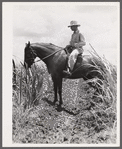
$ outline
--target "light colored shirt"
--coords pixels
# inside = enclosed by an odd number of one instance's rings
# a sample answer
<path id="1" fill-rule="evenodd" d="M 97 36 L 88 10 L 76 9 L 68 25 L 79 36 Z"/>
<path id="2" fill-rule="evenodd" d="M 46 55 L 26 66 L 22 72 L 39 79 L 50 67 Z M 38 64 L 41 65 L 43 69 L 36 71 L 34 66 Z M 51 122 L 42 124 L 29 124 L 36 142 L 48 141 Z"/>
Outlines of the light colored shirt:
<path id="1" fill-rule="evenodd" d="M 84 50 L 82 48 L 82 46 L 86 45 L 84 36 L 78 31 L 80 30 L 78 30 L 72 34 L 71 38 L 70 45 L 80 50 Z"/>

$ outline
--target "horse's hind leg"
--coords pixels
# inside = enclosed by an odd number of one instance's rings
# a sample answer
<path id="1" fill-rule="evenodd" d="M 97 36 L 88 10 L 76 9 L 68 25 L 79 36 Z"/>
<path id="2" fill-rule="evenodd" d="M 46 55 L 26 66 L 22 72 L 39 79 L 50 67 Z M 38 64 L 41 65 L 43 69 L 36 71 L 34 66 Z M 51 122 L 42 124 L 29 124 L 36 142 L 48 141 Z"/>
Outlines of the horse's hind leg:
<path id="1" fill-rule="evenodd" d="M 54 87 L 54 94 L 55 92 L 54 96 L 55 94 L 54 101 L 54 105 L 56 103 L 58 98 L 57 97 L 57 90 L 58 92 L 60 101 L 59 102 L 59 106 L 61 106 L 63 102 L 62 101 L 62 78 L 60 77 L 56 78 L 51 78 L 53 79 Z"/>
<path id="2" fill-rule="evenodd" d="M 57 101 L 57 83 L 53 78 L 54 90 L 54 105 Z"/>

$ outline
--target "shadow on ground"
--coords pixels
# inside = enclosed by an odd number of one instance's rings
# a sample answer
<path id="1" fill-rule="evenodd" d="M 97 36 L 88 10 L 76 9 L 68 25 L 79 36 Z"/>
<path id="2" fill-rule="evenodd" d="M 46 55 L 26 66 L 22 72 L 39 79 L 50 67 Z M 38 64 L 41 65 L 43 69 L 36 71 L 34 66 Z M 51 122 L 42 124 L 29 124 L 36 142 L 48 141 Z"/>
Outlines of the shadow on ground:
<path id="1" fill-rule="evenodd" d="M 59 112 L 65 111 L 66 112 L 70 114 L 70 115 L 74 115 L 74 116 L 80 113 L 78 112 L 80 111 L 76 111 L 74 112 L 69 109 L 67 109 L 66 110 L 65 105 L 61 105 L 63 106 L 61 107 L 58 105 L 53 105 L 55 104 L 51 101 L 47 99 L 49 98 L 42 98 L 43 101 L 48 103 L 48 104 L 52 106 Z M 68 108 L 68 107 L 67 106 L 67 108 Z"/>

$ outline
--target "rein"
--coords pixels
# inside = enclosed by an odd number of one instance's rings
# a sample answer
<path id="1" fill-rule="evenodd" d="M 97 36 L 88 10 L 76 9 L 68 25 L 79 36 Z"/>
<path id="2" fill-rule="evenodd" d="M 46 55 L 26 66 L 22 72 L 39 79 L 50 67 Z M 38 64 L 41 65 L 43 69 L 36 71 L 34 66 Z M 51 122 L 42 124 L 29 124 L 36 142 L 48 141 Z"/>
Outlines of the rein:
<path id="1" fill-rule="evenodd" d="M 51 54 L 48 55 L 41 59 L 42 60 L 44 60 L 48 58 L 61 51 L 65 49 L 61 49 L 57 51 L 56 51 Z M 30 45 L 30 47 L 32 54 L 37 56 L 37 55 L 34 51 L 32 47 Z M 39 60 L 35 62 L 33 63 L 35 63 L 39 61 L 41 60 Z M 34 57 L 33 58 L 34 60 Z"/>
<path id="2" fill-rule="evenodd" d="M 42 60 L 46 59 L 50 57 L 58 52 L 59 52 L 63 49 L 59 50 L 43 58 L 42 59 Z"/>

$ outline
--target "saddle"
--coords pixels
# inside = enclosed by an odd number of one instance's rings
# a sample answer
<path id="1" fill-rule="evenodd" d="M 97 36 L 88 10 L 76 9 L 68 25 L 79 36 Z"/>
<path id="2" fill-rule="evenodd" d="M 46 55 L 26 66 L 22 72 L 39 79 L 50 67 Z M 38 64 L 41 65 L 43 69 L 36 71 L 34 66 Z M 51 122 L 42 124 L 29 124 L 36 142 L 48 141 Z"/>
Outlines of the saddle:
<path id="1" fill-rule="evenodd" d="M 71 73 L 70 66 L 69 68 L 68 63 L 69 57 L 70 55 L 74 48 L 75 50 L 75 47 L 70 46 L 72 45 L 67 45 L 64 49 L 67 55 L 67 57 L 66 66 L 64 70 L 67 70 L 67 67 L 70 71 Z M 80 53 L 79 55 L 78 53 L 77 59 L 74 66 L 75 68 L 76 64 L 79 64 L 77 63 L 81 64 L 82 62 L 83 56 L 82 58 L 82 53 Z"/>
<path id="2" fill-rule="evenodd" d="M 69 56 L 73 50 L 74 49 L 76 48 L 71 46 L 72 45 L 67 45 L 64 49 L 66 53 L 68 58 L 69 58 Z M 82 62 L 82 53 L 80 53 L 79 55 L 78 53 L 77 60 L 76 62 Z"/>
<path id="3" fill-rule="evenodd" d="M 77 59 L 74 66 L 74 68 L 76 64 L 81 64 L 83 59 L 82 53 L 80 53 L 79 55 L 78 53 Z M 64 70 L 67 70 L 67 68 L 71 71 L 70 67 L 68 66 L 69 54 L 67 54 L 66 66 Z"/>

